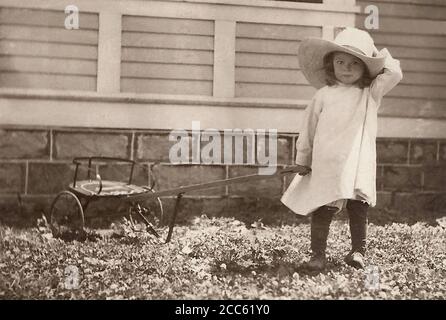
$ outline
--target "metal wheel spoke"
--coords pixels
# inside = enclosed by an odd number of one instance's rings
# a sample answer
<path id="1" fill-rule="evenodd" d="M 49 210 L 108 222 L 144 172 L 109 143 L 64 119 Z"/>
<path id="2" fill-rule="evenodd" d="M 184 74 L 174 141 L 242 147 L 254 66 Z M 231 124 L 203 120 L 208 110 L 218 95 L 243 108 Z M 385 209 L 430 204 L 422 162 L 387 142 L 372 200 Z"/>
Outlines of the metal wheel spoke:
<path id="1" fill-rule="evenodd" d="M 161 200 L 158 198 L 151 198 L 151 199 L 137 203 L 132 203 L 129 211 L 130 215 L 130 220 L 133 225 L 140 223 L 144 224 L 149 232 L 158 238 L 160 236 L 156 230 L 162 226 L 163 222 L 163 208 Z"/>
<path id="2" fill-rule="evenodd" d="M 81 202 L 75 194 L 69 191 L 61 191 L 53 201 L 50 211 L 50 222 L 53 236 L 62 237 L 66 236 L 75 238 L 77 236 L 81 236 L 85 233 L 84 228 L 85 222 L 83 208 Z"/>

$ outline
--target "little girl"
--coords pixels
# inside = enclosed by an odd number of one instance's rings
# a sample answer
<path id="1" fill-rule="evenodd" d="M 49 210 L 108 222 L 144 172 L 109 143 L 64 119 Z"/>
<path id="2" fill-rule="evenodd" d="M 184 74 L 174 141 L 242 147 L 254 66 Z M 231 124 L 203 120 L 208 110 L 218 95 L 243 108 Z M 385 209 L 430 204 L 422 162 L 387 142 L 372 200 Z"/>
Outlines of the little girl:
<path id="1" fill-rule="evenodd" d="M 377 113 L 383 96 L 401 81 L 402 75 L 398 60 L 393 59 L 386 48 L 378 52 L 371 37 L 367 32 L 353 28 L 347 28 L 338 34 L 334 41 L 312 38 L 304 40 L 300 45 L 298 55 L 302 72 L 311 85 L 319 89 L 305 110 L 302 124 L 296 146 L 296 163 L 305 169 L 294 178 L 281 200 L 287 206 L 297 214 L 304 215 L 311 214 L 311 244 L 312 256 L 306 267 L 315 270 L 323 270 L 326 265 L 326 246 L 329 228 L 333 216 L 346 206 L 348 212 L 352 246 L 350 253 L 345 258 L 346 263 L 357 268 L 364 268 L 364 256 L 366 247 L 367 207 L 376 205 L 376 147 Z"/>

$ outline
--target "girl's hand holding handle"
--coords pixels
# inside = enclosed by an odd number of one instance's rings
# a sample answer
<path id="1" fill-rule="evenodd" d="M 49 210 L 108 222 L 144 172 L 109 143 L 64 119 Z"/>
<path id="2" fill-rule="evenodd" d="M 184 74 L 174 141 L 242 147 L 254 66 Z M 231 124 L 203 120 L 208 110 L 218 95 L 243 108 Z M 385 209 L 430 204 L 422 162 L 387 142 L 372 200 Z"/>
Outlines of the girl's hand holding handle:
<path id="1" fill-rule="evenodd" d="M 302 176 L 304 176 L 310 173 L 311 172 L 311 168 L 307 166 L 305 166 L 297 165 L 298 169 L 299 169 L 298 174 Z"/>

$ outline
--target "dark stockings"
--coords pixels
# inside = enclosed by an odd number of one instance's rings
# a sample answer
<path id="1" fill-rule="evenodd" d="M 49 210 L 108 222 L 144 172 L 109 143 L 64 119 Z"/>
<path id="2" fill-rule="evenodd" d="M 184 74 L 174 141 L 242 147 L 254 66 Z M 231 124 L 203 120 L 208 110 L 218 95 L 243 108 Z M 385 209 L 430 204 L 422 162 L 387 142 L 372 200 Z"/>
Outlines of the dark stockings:
<path id="1" fill-rule="evenodd" d="M 347 208 L 349 219 L 349 223 L 352 242 L 352 252 L 356 251 L 364 254 L 366 249 L 367 221 L 367 216 L 368 204 L 358 200 L 347 200 Z M 325 255 L 327 244 L 327 240 L 329 232 L 329 228 L 336 208 L 326 206 L 322 206 L 313 213 L 311 219 L 311 249 L 314 255 Z"/>
<path id="2" fill-rule="evenodd" d="M 353 200 L 348 200 L 347 204 L 347 208 L 349 219 L 349 223 L 351 236 L 352 246 L 352 252 L 359 252 L 364 255 L 366 250 L 367 223 L 367 218 L 368 204 L 361 201 Z"/>
<path id="3" fill-rule="evenodd" d="M 314 255 L 321 255 L 325 256 L 325 253 L 327 244 L 327 240 L 329 232 L 329 227 L 333 217 L 335 211 L 330 207 L 322 206 L 313 213 L 311 219 L 311 249 Z"/>

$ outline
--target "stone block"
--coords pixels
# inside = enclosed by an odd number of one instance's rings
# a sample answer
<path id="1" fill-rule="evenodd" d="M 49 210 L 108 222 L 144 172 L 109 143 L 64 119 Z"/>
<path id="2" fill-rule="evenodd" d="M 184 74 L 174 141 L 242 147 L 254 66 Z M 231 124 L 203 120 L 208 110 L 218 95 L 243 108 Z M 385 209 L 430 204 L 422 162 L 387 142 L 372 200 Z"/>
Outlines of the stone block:
<path id="1" fill-rule="evenodd" d="M 152 174 L 151 179 L 155 179 L 155 189 L 160 191 L 179 187 L 215 181 L 225 179 L 226 175 L 226 170 L 224 166 L 202 165 L 157 165 L 152 167 Z M 188 192 L 187 195 L 225 195 L 226 191 L 225 187 L 204 189 Z"/>
<path id="2" fill-rule="evenodd" d="M 169 134 L 141 134 L 137 136 L 136 159 L 145 161 L 166 162 L 174 164 L 182 164 L 194 162 L 204 164 L 222 164 L 226 162 L 230 164 L 235 162 L 234 152 L 236 145 L 232 136 L 232 145 L 227 142 L 228 154 L 228 161 L 225 160 L 225 140 L 222 132 L 216 132 L 220 140 L 214 140 L 214 135 L 210 135 L 205 131 L 201 132 L 199 150 L 197 146 L 193 146 L 193 141 L 191 132 L 187 132 L 175 141 L 169 141 Z M 244 145 L 240 144 L 242 154 L 244 161 L 247 161 L 246 144 L 245 140 Z M 172 158 L 170 155 L 171 149 L 174 145 L 176 152 Z M 198 152 L 194 157 L 192 152 Z M 213 153 L 218 151 L 219 155 Z"/>
<path id="3" fill-rule="evenodd" d="M 410 163 L 416 164 L 423 163 L 435 163 L 437 159 L 437 142 L 428 140 L 429 141 L 420 140 L 416 140 L 411 142 Z"/>
<path id="4" fill-rule="evenodd" d="M 377 159 L 378 163 L 407 163 L 408 159 L 408 141 L 403 140 L 385 139 L 379 139 L 377 142 Z"/>
<path id="5" fill-rule="evenodd" d="M 241 183 L 233 184 L 229 186 L 229 195 L 243 196 L 263 198 L 279 198 L 282 193 L 282 177 L 278 177 L 263 179 L 265 180 L 257 180 L 250 182 L 245 182 Z M 229 178 L 247 175 L 258 174 L 259 167 L 243 166 L 229 166 Z"/>
<path id="6" fill-rule="evenodd" d="M 424 171 L 424 189 L 427 190 L 437 190 L 446 191 L 446 165 L 437 165 L 435 166 L 427 166 L 423 167 Z"/>
<path id="7" fill-rule="evenodd" d="M 277 163 L 280 164 L 292 164 L 292 138 L 290 137 L 279 137 L 277 143 L 278 154 Z"/>
<path id="8" fill-rule="evenodd" d="M 99 172 L 101 179 L 106 180 L 117 181 L 128 182 L 129 180 L 131 169 L 131 164 L 121 163 L 110 163 L 108 164 L 99 166 Z M 137 164 L 134 166 L 132 178 L 133 178 L 131 183 L 136 185 L 143 186 L 147 186 L 149 183 L 149 164 Z"/>
<path id="9" fill-rule="evenodd" d="M 377 192 L 377 202 L 375 208 L 378 209 L 388 208 L 392 206 L 392 202 L 393 196 L 392 192 L 379 191 L 381 192 Z"/>
<path id="10" fill-rule="evenodd" d="M 384 166 L 384 190 L 412 191 L 416 191 L 421 189 L 421 173 L 422 171 L 420 167 L 396 166 Z"/>
<path id="11" fill-rule="evenodd" d="M 441 163 L 446 164 L 446 142 L 442 142 L 441 144 L 440 142 L 439 155 L 439 159 Z"/>
<path id="12" fill-rule="evenodd" d="M 256 149 L 258 153 L 260 150 L 256 144 L 258 143 L 255 131 L 239 130 L 241 131 L 229 131 L 227 132 L 223 131 L 221 139 L 223 147 L 222 156 L 223 162 L 226 164 L 241 164 L 239 165 L 248 164 L 254 164 L 258 163 L 258 158 L 256 153 Z M 261 147 L 268 147 L 268 143 L 267 142 Z M 265 141 L 268 141 L 267 137 Z"/>
<path id="13" fill-rule="evenodd" d="M 170 149 L 173 145 L 177 143 L 176 141 L 169 141 L 169 134 L 153 134 L 149 133 L 147 134 L 138 134 L 136 138 L 137 144 L 135 149 L 136 151 L 136 159 L 139 161 L 148 161 L 169 162 L 169 153 Z M 191 155 L 189 153 L 188 157 Z"/>
<path id="14" fill-rule="evenodd" d="M 205 156 L 215 160 L 212 164 L 259 164 L 259 160 L 256 154 L 256 144 L 258 140 L 254 131 L 252 136 L 246 133 L 232 133 L 225 137 L 223 131 L 218 132 L 218 140 L 214 140 L 214 134 L 210 134 L 206 131 L 201 132 L 200 151 L 200 157 L 199 162 L 205 164 L 211 164 L 204 159 Z M 177 141 L 169 141 L 169 134 L 160 134 L 150 133 L 137 135 L 136 160 L 178 163 L 169 158 L 169 153 L 173 145 L 177 144 Z M 275 161 L 280 164 L 287 164 L 291 163 L 291 149 L 292 137 L 277 137 L 277 156 Z M 183 138 L 185 149 L 181 149 L 188 154 L 184 157 L 192 163 L 192 137 L 190 131 L 187 137 Z M 273 161 L 269 157 L 269 148 L 268 139 L 266 136 L 266 141 L 264 146 L 257 146 L 257 150 L 265 154 L 265 160 Z M 218 149 L 219 156 L 213 153 Z M 266 152 L 261 148 L 266 147 Z M 181 158 L 179 154 L 177 158 Z"/>
<path id="15" fill-rule="evenodd" d="M 54 194 L 67 189 L 68 185 L 73 182 L 74 170 L 74 166 L 70 164 L 48 163 L 30 163 L 29 166 L 28 189 L 28 194 Z"/>
<path id="16" fill-rule="evenodd" d="M 277 164 L 291 164 L 292 158 L 292 137 L 278 136 L 276 138 L 276 148 L 277 148 L 276 152 L 275 160 Z M 272 159 L 274 159 L 274 153 L 270 154 L 270 149 L 272 153 L 275 151 L 271 149 L 269 142 L 268 134 L 265 137 L 265 144 L 259 142 L 259 137 L 257 137 L 257 153 L 261 153 L 265 158 L 271 162 Z M 257 157 L 256 164 L 261 164 Z"/>
<path id="17" fill-rule="evenodd" d="M 422 192 L 418 193 L 395 193 L 394 197 L 393 208 L 405 214 L 418 214 L 421 218 L 425 215 L 434 212 L 446 212 L 446 193 Z"/>
<path id="18" fill-rule="evenodd" d="M 49 132 L 42 130 L 16 130 L 2 129 L 0 132 L 0 158 L 5 159 L 49 159 L 50 155 L 49 136 Z"/>
<path id="19" fill-rule="evenodd" d="M 25 193 L 25 177 L 26 171 L 24 163 L 0 163 L 0 194 L 17 193 Z"/>
<path id="20" fill-rule="evenodd" d="M 381 191 L 383 189 L 384 179 L 383 166 L 378 165 L 376 169 L 376 189 L 377 191 Z"/>
<path id="21" fill-rule="evenodd" d="M 237 160 L 235 153 L 236 146 L 235 141 L 233 137 L 227 138 L 232 140 L 232 144 L 226 141 L 222 131 L 216 132 L 205 131 L 201 133 L 200 152 L 200 162 L 210 164 L 229 164 L 233 163 Z M 239 161 L 248 161 L 247 155 L 246 138 L 243 139 L 243 144 L 237 145 L 240 152 L 240 156 L 243 158 Z M 190 149 L 191 147 L 190 157 L 192 157 L 192 138 L 190 138 Z M 255 154 L 252 154 L 252 161 L 255 161 Z"/>
<path id="22" fill-rule="evenodd" d="M 61 132 L 54 132 L 54 155 L 55 159 L 71 159 L 75 157 L 102 156 L 130 159 L 130 144 L 131 138 L 130 134 L 124 133 L 79 132 Z"/>

